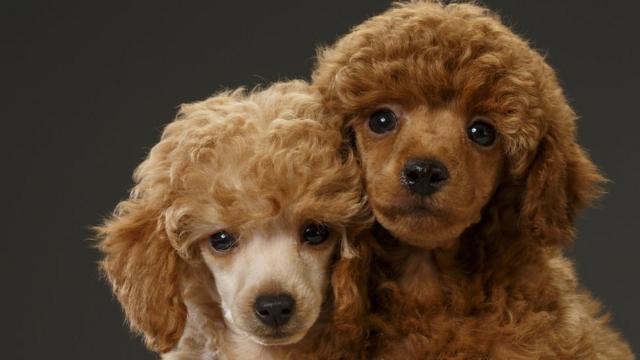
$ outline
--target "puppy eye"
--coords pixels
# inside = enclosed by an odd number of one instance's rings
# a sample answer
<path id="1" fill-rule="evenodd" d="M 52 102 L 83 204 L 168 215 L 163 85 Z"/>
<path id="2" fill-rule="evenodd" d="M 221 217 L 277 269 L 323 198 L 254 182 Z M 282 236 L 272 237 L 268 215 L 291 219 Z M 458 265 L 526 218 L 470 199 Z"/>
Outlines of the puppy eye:
<path id="1" fill-rule="evenodd" d="M 303 242 L 313 245 L 318 245 L 324 242 L 328 239 L 330 232 L 328 227 L 321 224 L 313 223 L 305 226 L 302 231 L 302 238 Z"/>
<path id="2" fill-rule="evenodd" d="M 381 134 L 389 132 L 395 129 L 397 125 L 397 118 L 394 112 L 388 109 L 383 109 L 373 113 L 369 119 L 369 127 L 374 133 Z"/>
<path id="3" fill-rule="evenodd" d="M 492 145 L 495 141 L 497 134 L 495 128 L 487 122 L 480 120 L 476 120 L 468 127 L 467 132 L 468 137 L 474 142 L 482 146 L 488 146 Z"/>
<path id="4" fill-rule="evenodd" d="M 227 232 L 223 231 L 214 234 L 209 237 L 209 242 L 211 246 L 215 251 L 222 252 L 227 252 L 233 248 L 237 245 L 237 241 L 235 237 Z"/>

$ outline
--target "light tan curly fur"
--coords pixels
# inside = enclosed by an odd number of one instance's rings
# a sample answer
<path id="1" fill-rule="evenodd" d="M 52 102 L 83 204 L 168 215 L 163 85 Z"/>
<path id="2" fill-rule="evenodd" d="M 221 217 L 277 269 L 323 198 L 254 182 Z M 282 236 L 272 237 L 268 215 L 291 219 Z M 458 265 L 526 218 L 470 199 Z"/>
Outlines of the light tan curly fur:
<path id="1" fill-rule="evenodd" d="M 368 247 L 354 239 L 354 234 L 370 222 L 361 183 L 360 170 L 349 147 L 344 145 L 338 122 L 325 113 L 316 94 L 301 80 L 274 85 L 264 90 L 247 93 L 241 89 L 218 94 L 204 101 L 183 105 L 176 120 L 167 126 L 161 138 L 134 173 L 135 186 L 129 198 L 119 203 L 113 215 L 99 229 L 99 248 L 104 254 L 101 266 L 125 312 L 132 329 L 144 335 L 148 347 L 170 359 L 303 358 L 333 359 L 358 358 L 363 350 L 365 331 L 363 317 L 367 310 L 366 287 Z M 264 346 L 248 337 L 253 329 L 239 332 L 238 316 L 252 316 L 251 309 L 242 306 L 262 285 L 271 286 L 281 280 L 283 272 L 269 272 L 267 279 L 253 283 L 239 276 L 241 265 L 252 266 L 260 262 L 268 262 L 267 272 L 274 268 L 285 271 L 292 288 L 303 289 L 297 308 L 307 313 L 291 344 Z M 311 249 L 299 239 L 299 229 L 308 220 L 329 225 L 334 234 L 323 250 Z M 208 246 L 208 236 L 223 229 L 238 235 L 238 249 L 225 255 L 215 254 Z M 225 281 L 239 287 L 246 284 L 248 296 L 217 286 L 215 281 L 226 276 L 234 277 Z M 224 316 L 220 299 L 225 299 L 234 316 Z M 282 257 L 278 260 L 272 247 L 279 241 Z M 232 262 L 240 265 L 226 272 L 219 270 Z M 274 230 L 285 231 L 279 240 L 274 239 Z M 310 330 L 305 322 L 316 320 Z M 262 241 L 257 245 L 256 234 L 262 235 Z"/>
<path id="2" fill-rule="evenodd" d="M 568 104 L 552 68 L 530 46 L 501 23 L 496 15 L 477 4 L 444 4 L 428 1 L 398 3 L 391 9 L 362 23 L 332 46 L 320 50 L 312 84 L 322 93 L 327 109 L 341 116 L 346 127 L 352 130 L 363 167 L 370 204 L 381 227 L 374 227 L 367 238 L 377 247 L 372 292 L 372 359 L 633 359 L 630 348 L 617 332 L 611 329 L 597 302 L 578 285 L 572 263 L 562 254 L 562 246 L 572 242 L 575 214 L 599 196 L 604 179 L 576 141 L 576 115 Z M 431 197 L 417 198 L 403 187 L 398 178 L 406 161 L 415 157 L 436 158 L 447 166 L 451 176 L 448 183 Z M 479 116 L 497 128 L 498 140 L 492 147 L 482 148 L 468 140 L 466 128 Z M 398 116 L 398 128 L 384 135 L 373 134 L 367 124 L 369 116 L 381 107 L 393 110 Z"/>

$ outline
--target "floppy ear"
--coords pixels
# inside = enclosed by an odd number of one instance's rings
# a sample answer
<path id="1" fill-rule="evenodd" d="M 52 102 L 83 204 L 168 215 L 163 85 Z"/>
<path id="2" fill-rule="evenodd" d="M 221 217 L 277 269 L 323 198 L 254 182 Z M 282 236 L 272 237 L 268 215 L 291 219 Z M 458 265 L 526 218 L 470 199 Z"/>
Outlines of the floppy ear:
<path id="1" fill-rule="evenodd" d="M 147 346 L 154 351 L 163 352 L 169 351 L 178 341 L 182 333 L 186 319 L 186 310 L 181 293 L 181 279 L 188 265 L 179 255 L 168 237 L 165 216 L 169 195 L 172 172 L 178 172 L 171 159 L 188 124 L 184 121 L 178 120 L 168 125 L 164 130 L 161 141 L 153 147 L 147 158 L 135 171 L 134 178 L 136 185 L 131 193 L 130 198 L 119 203 L 112 217 L 97 229 L 98 247 L 105 256 L 99 265 L 112 286 L 114 293 L 121 304 L 132 329 L 143 334 Z"/>
<path id="2" fill-rule="evenodd" d="M 134 173 L 135 186 L 129 198 L 118 205 L 113 216 L 97 229 L 99 249 L 103 252 L 104 258 L 100 264 L 126 314 L 132 328 L 144 335 L 147 346 L 155 351 L 164 353 L 174 348 L 182 336 L 186 322 L 187 306 L 196 301 L 192 284 L 198 285 L 196 276 L 200 271 L 195 254 L 195 240 L 186 228 L 189 224 L 189 208 L 193 203 L 179 199 L 187 183 L 188 188 L 194 186 L 192 182 L 205 177 L 198 171 L 190 171 L 190 166 L 200 161 L 208 161 L 208 156 L 212 154 L 212 147 L 219 137 L 224 137 L 225 113 L 233 111 L 238 101 L 246 96 L 241 88 L 234 91 L 222 92 L 204 101 L 182 105 L 177 118 L 166 126 L 160 139 Z M 222 319 L 213 307 L 208 313 L 210 320 Z M 211 301 L 203 295 L 203 301 Z"/>
<path id="3" fill-rule="evenodd" d="M 144 334 L 146 345 L 154 351 L 165 352 L 173 348 L 181 336 L 186 318 L 186 309 L 180 293 L 180 275 L 186 265 L 173 248 L 168 240 L 161 222 L 161 213 L 156 209 L 151 208 L 139 199 L 131 199 L 120 203 L 113 218 L 98 229 L 100 239 L 99 248 L 105 255 L 100 265 L 111 284 L 116 297 L 122 305 L 132 328 Z"/>
<path id="4" fill-rule="evenodd" d="M 560 117 L 553 120 L 539 144 L 535 158 L 529 168 L 522 201 L 521 216 L 524 228 L 531 237 L 546 245 L 559 244 L 565 245 L 571 242 L 574 232 L 574 222 L 577 211 L 588 206 L 602 194 L 602 184 L 606 181 L 584 151 L 576 142 L 575 129 L 575 116 L 567 104 L 563 103 L 561 107 L 564 111 L 560 112 Z"/>

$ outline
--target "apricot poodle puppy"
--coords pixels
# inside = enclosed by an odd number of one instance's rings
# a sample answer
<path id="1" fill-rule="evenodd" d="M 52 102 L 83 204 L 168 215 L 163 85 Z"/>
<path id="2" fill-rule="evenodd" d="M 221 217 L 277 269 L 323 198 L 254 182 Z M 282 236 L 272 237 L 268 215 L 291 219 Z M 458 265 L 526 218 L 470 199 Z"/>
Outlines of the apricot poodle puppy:
<path id="1" fill-rule="evenodd" d="M 374 331 L 372 358 L 388 359 L 633 359 L 630 349 L 618 333 L 611 329 L 597 302 L 578 284 L 572 264 L 561 251 L 573 239 L 575 214 L 599 196 L 604 179 L 576 140 L 576 115 L 567 102 L 553 70 L 538 53 L 506 27 L 489 10 L 473 4 L 444 4 L 428 1 L 414 1 L 395 4 L 390 10 L 363 23 L 332 46 L 320 51 L 312 83 L 322 94 L 328 110 L 339 115 L 353 132 L 363 168 L 370 205 L 380 226 L 370 231 L 376 246 L 376 267 L 372 299 Z"/>
<path id="2" fill-rule="evenodd" d="M 319 99 L 303 81 L 293 81 L 250 93 L 239 90 L 222 93 L 203 101 L 183 106 L 176 120 L 167 126 L 159 142 L 134 173 L 135 185 L 129 198 L 119 203 L 113 216 L 99 228 L 99 248 L 105 254 L 101 265 L 134 330 L 143 334 L 150 349 L 164 354 L 163 359 L 259 359 L 305 358 L 330 359 L 358 358 L 365 342 L 364 317 L 368 300 L 359 295 L 365 292 L 368 252 L 366 246 L 355 241 L 354 233 L 369 225 L 371 216 L 365 205 L 360 170 L 348 145 L 344 146 L 339 127 L 323 112 Z"/>

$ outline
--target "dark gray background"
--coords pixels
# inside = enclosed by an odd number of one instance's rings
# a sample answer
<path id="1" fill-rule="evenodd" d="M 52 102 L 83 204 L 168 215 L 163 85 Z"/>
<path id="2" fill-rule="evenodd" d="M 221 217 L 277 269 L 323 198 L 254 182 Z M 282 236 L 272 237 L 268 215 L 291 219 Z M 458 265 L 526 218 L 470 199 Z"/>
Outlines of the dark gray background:
<path id="1" fill-rule="evenodd" d="M 67 2 L 41 1 L 2 6 L 0 57 L 2 64 L 1 150 L 3 157 L 3 193 L 0 272 L 2 288 L 1 357 L 8 359 L 154 359 L 127 330 L 118 304 L 112 299 L 109 288 L 98 277 L 95 266 L 99 254 L 91 249 L 88 227 L 99 222 L 127 192 L 132 171 L 159 136 L 162 126 L 171 120 L 178 104 L 203 98 L 220 89 L 297 77 L 308 77 L 316 45 L 331 42 L 354 25 L 389 6 L 386 1 L 241 1 L 175 2 L 172 6 L 155 2 Z M 571 255 L 576 258 L 581 280 L 612 311 L 615 326 L 623 331 L 636 350 L 640 352 L 640 293 L 637 280 L 640 244 L 637 232 L 640 197 L 640 120 L 638 116 L 639 93 L 638 10 L 633 1 L 540 1 L 486 0 L 487 5 L 503 14 L 506 21 L 545 52 L 557 70 L 581 119 L 579 138 L 612 182 L 600 209 L 587 211 L 579 220 L 579 236 Z"/>

